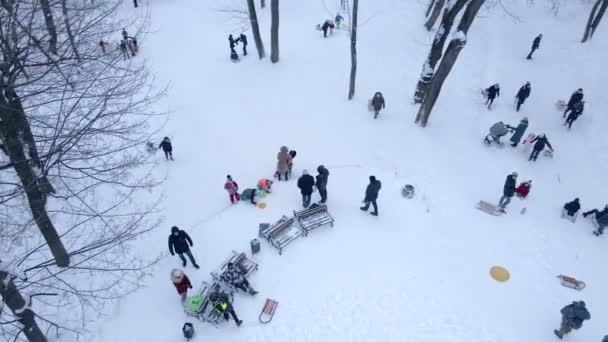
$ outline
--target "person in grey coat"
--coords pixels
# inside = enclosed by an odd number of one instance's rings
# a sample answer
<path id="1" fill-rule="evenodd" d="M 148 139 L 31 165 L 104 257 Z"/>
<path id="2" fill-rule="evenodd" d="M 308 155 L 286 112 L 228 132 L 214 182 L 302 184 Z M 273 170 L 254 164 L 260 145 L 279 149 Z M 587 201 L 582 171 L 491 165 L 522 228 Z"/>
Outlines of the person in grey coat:
<path id="1" fill-rule="evenodd" d="M 516 147 L 518 145 L 526 131 L 528 127 L 528 121 L 527 117 L 524 117 L 520 122 L 515 130 L 514 134 L 513 134 L 510 139 L 512 147 Z"/>
<path id="2" fill-rule="evenodd" d="M 575 301 L 561 309 L 562 319 L 561 324 L 559 330 L 554 330 L 555 335 L 562 339 L 564 335 L 565 335 L 571 332 L 571 330 L 577 330 L 581 328 L 584 321 L 590 319 L 590 313 L 586 308 L 585 301 Z"/>
<path id="3" fill-rule="evenodd" d="M 329 172 L 323 165 L 321 165 L 317 167 L 318 175 L 316 176 L 316 180 L 315 185 L 319 191 L 319 193 L 321 197 L 320 203 L 322 204 L 326 203 L 327 199 L 327 187 Z"/>
<path id="4" fill-rule="evenodd" d="M 277 156 L 277 172 L 278 180 L 281 181 L 281 176 L 284 176 L 286 182 L 289 176 L 289 166 L 291 163 L 291 157 L 289 154 L 289 150 L 286 146 L 282 146 Z"/>

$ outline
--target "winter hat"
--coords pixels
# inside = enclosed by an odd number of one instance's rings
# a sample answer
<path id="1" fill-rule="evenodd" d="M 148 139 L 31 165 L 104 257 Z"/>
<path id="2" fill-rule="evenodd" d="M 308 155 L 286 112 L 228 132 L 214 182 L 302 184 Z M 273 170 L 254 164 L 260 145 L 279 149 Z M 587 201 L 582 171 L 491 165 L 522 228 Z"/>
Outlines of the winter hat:
<path id="1" fill-rule="evenodd" d="M 305 168 L 302 172 L 303 175 L 308 175 L 308 172 Z"/>
<path id="2" fill-rule="evenodd" d="M 372 176 L 369 177 L 370 182 L 375 182 L 376 181 L 376 177 L 372 175 Z"/>
<path id="3" fill-rule="evenodd" d="M 528 122 L 528 118 L 526 117 L 525 117 L 520 121 L 525 122 L 523 121 Z"/>
<path id="4" fill-rule="evenodd" d="M 227 175 L 227 179 L 229 180 L 233 180 L 232 179 L 231 175 Z"/>
<path id="5" fill-rule="evenodd" d="M 517 172 L 513 172 L 511 175 L 515 177 L 519 176 L 518 175 L 518 173 Z"/>
<path id="6" fill-rule="evenodd" d="M 173 269 L 171 272 L 171 280 L 175 283 L 177 283 L 181 281 L 184 275 L 184 273 L 182 270 L 178 269 Z"/>
<path id="7" fill-rule="evenodd" d="M 583 92 L 583 90 L 584 89 L 580 88 L 579 87 L 578 92 Z"/>
<path id="8" fill-rule="evenodd" d="M 575 202 L 579 202 L 579 198 L 575 198 L 574 200 Z"/>
<path id="9" fill-rule="evenodd" d="M 174 233 L 179 232 L 179 228 L 177 226 L 173 226 L 171 229 L 171 232 Z"/>
<path id="10" fill-rule="evenodd" d="M 323 165 L 319 165 L 317 169 L 318 172 L 321 173 L 322 173 L 325 168 Z"/>

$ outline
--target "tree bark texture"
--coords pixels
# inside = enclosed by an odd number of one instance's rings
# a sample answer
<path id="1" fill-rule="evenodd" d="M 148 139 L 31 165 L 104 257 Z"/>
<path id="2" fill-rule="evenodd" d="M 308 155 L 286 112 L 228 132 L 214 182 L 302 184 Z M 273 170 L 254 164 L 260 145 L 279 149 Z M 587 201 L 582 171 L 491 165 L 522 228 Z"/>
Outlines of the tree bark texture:
<path id="1" fill-rule="evenodd" d="M 19 99 L 11 90 L 3 89 L 5 96 L 0 96 L 0 136 L 9 157 L 25 191 L 34 220 L 45 240 L 58 266 L 63 267 L 69 266 L 70 258 L 45 208 L 47 195 L 54 191 L 41 170 L 36 147 L 26 116 Z"/>
<path id="2" fill-rule="evenodd" d="M 591 11 L 585 28 L 584 35 L 581 42 L 585 43 L 592 38 L 594 33 L 602 19 L 608 7 L 608 0 L 596 0 L 596 1 Z"/>
<path id="3" fill-rule="evenodd" d="M 41 8 L 44 16 L 45 22 L 46 27 L 49 34 L 49 51 L 53 54 L 57 54 L 57 42 L 58 38 L 57 35 L 57 31 L 52 12 L 49 0 L 40 0 Z"/>
<path id="4" fill-rule="evenodd" d="M 427 92 L 419 109 L 415 122 L 420 124 L 423 128 L 427 125 L 430 114 L 440 93 L 442 86 L 453 67 L 458 57 L 460 52 L 466 44 L 468 30 L 472 24 L 480 8 L 484 4 L 485 0 L 470 0 L 458 26 L 456 33 L 450 42 L 434 76 L 431 81 Z"/>
<path id="5" fill-rule="evenodd" d="M 77 61 L 80 62 L 81 60 L 74 37 L 69 20 L 67 5 L 67 0 L 61 0 L 61 4 L 64 23 L 66 27 L 66 33 L 67 33 L 71 48 Z M 137 3 L 135 1 L 135 7 L 137 7 Z"/>
<path id="6" fill-rule="evenodd" d="M 428 18 L 425 24 L 425 28 L 429 31 L 431 31 L 436 21 L 445 5 L 446 0 L 436 0 L 434 4 L 433 10 L 430 16 L 427 15 Z"/>
<path id="7" fill-rule="evenodd" d="M 352 15 L 351 32 L 351 66 L 348 97 L 349 101 L 354 97 L 355 91 L 356 78 L 357 62 L 357 57 L 356 46 L 357 38 L 358 16 L 358 4 L 359 0 L 354 0 L 353 3 Z"/>
<path id="8" fill-rule="evenodd" d="M 14 315 L 18 318 L 18 322 L 23 326 L 23 332 L 29 342 L 46 342 L 48 341 L 35 320 L 35 315 L 30 306 L 30 299 L 26 300 L 20 292 L 13 280 L 13 276 L 4 271 L 0 271 L 0 296 Z"/>
<path id="9" fill-rule="evenodd" d="M 279 0 L 271 0 L 271 62 L 276 64 L 279 60 Z"/>
<path id="10" fill-rule="evenodd" d="M 258 20 L 254 2 L 254 0 L 247 0 L 249 15 L 251 23 L 252 29 L 253 34 L 256 47 L 260 59 L 263 59 L 265 57 L 265 53 L 263 44 L 260 33 Z"/>
<path id="11" fill-rule="evenodd" d="M 262 9 L 266 7 L 266 1 L 264 0 L 259 1 L 261 2 L 261 7 Z"/>
<path id="12" fill-rule="evenodd" d="M 428 17 L 435 4 L 436 0 L 429 0 L 429 3 L 427 9 L 425 13 L 425 17 Z"/>
<path id="13" fill-rule="evenodd" d="M 445 43 L 451 31 L 454 22 L 459 13 L 464 7 L 468 0 L 455 0 L 451 7 L 448 8 L 444 11 L 440 25 L 433 40 L 430 52 L 423 66 L 419 80 L 417 84 L 414 96 L 414 103 L 421 103 L 428 88 L 428 85 L 433 76 L 436 65 L 441 58 L 443 53 Z"/>

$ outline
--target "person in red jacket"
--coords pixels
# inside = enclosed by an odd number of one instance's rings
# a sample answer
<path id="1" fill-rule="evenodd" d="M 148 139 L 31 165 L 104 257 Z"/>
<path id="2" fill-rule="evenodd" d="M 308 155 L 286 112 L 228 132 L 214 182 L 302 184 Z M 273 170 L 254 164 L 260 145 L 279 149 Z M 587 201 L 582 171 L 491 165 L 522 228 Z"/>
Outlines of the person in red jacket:
<path id="1" fill-rule="evenodd" d="M 171 273 L 171 279 L 178 293 L 181 297 L 181 301 L 184 303 L 187 297 L 187 293 L 188 289 L 192 289 L 192 285 L 189 279 L 182 270 L 178 269 L 173 269 Z"/>
<path id="2" fill-rule="evenodd" d="M 238 191 L 238 184 L 234 181 L 230 175 L 227 175 L 227 180 L 224 186 L 224 188 L 229 194 L 230 200 L 232 204 L 233 204 L 237 203 L 240 199 L 240 197 Z"/>
<path id="3" fill-rule="evenodd" d="M 525 199 L 529 193 L 531 186 L 531 180 L 529 180 L 529 181 L 521 183 L 516 189 L 515 191 L 518 197 Z"/>

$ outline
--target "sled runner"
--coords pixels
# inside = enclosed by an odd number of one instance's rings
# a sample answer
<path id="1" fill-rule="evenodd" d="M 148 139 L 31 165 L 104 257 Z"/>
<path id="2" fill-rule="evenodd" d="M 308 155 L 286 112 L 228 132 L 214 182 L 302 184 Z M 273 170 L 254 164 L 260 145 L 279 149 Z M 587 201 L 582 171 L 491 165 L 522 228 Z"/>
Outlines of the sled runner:
<path id="1" fill-rule="evenodd" d="M 299 211 L 298 212 L 294 211 L 294 216 L 299 226 L 303 230 L 305 237 L 309 231 L 318 227 L 329 224 L 332 228 L 334 220 L 332 216 L 328 213 L 327 205 L 323 204 L 321 205 L 317 204 L 313 204 L 310 208 Z"/>
<path id="2" fill-rule="evenodd" d="M 495 216 L 499 216 L 505 213 L 503 210 L 497 208 L 497 206 L 488 202 L 484 201 L 479 201 L 477 205 L 476 204 L 476 208 L 482 211 Z"/>
<path id="3" fill-rule="evenodd" d="M 568 287 L 575 289 L 580 291 L 581 290 L 585 288 L 586 286 L 585 282 L 576 279 L 568 276 L 562 275 L 561 274 L 557 276 L 560 280 L 562 285 Z"/>
<path id="4" fill-rule="evenodd" d="M 262 324 L 266 324 L 270 322 L 272 319 L 278 305 L 278 301 L 271 299 L 266 299 L 266 301 L 262 310 L 259 316 L 259 320 Z"/>

